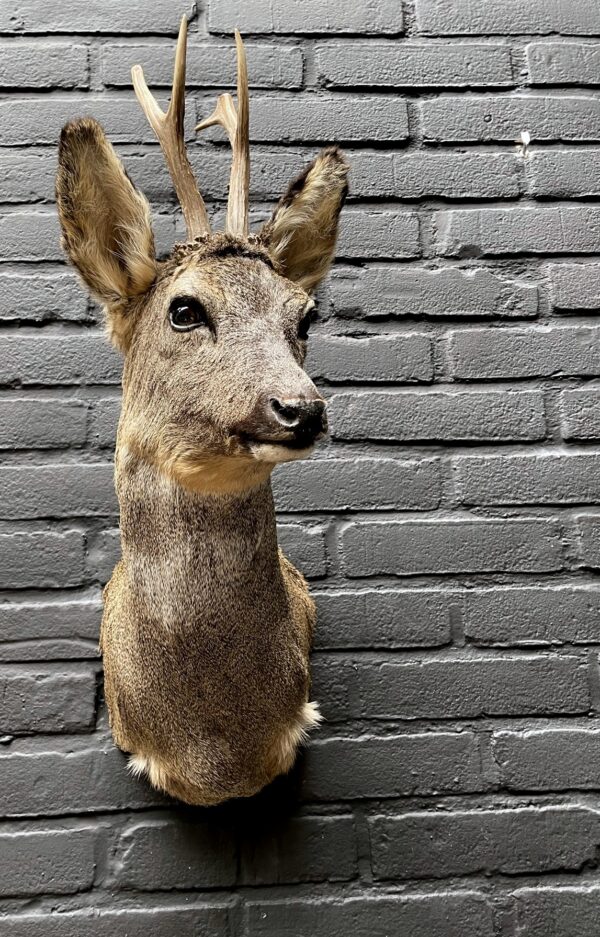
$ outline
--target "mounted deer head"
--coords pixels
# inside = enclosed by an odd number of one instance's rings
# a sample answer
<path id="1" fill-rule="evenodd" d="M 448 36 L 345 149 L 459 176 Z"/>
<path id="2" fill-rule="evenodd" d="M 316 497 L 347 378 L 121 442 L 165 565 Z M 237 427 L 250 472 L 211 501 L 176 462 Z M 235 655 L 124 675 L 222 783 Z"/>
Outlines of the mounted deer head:
<path id="1" fill-rule="evenodd" d="M 184 94 L 187 22 L 184 16 L 179 33 L 170 106 L 165 114 L 149 91 L 140 66 L 131 69 L 136 94 L 162 148 L 183 212 L 190 239 L 161 263 L 156 259 L 147 200 L 132 184 L 100 125 L 87 118 L 66 125 L 60 141 L 57 199 L 65 249 L 89 288 L 105 307 L 112 341 L 125 353 L 124 402 L 120 441 L 190 489 L 215 492 L 241 490 L 262 480 L 276 463 L 304 456 L 326 427 L 324 401 L 302 368 L 313 307 L 310 293 L 325 275 L 333 258 L 339 215 L 346 192 L 347 165 L 336 148 L 325 149 L 289 188 L 268 221 L 256 235 L 248 235 L 249 161 L 248 89 L 245 51 L 237 32 L 237 109 L 230 94 L 221 95 L 213 114 L 198 125 L 197 130 L 219 123 L 226 129 L 233 151 L 225 234 L 211 234 L 206 208 L 193 176 L 184 144 Z"/>

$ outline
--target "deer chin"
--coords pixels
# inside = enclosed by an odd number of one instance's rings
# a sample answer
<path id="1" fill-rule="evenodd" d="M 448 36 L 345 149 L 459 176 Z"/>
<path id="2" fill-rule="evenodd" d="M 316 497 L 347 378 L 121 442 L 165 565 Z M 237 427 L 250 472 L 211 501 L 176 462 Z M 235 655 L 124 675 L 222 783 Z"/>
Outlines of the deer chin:
<path id="1" fill-rule="evenodd" d="M 315 442 L 303 447 L 295 447 L 285 443 L 267 442 L 262 442 L 257 440 L 248 442 L 248 450 L 256 461 L 275 464 L 308 458 L 312 453 L 315 446 Z"/>

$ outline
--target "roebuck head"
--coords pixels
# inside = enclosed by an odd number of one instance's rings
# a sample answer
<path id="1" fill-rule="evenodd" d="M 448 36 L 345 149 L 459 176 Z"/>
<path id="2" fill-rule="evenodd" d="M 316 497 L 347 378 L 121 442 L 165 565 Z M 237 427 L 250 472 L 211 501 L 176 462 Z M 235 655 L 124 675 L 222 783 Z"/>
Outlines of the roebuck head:
<path id="1" fill-rule="evenodd" d="M 64 127 L 60 141 L 57 199 L 65 249 L 90 290 L 105 305 L 110 335 L 125 356 L 123 410 L 118 445 L 150 461 L 186 487 L 207 492 L 239 491 L 266 478 L 276 463 L 304 456 L 326 429 L 325 403 L 303 369 L 308 329 L 313 313 L 312 291 L 326 273 L 334 254 L 339 214 L 346 192 L 347 165 L 337 149 L 325 149 L 288 189 L 269 220 L 257 234 L 248 235 L 249 154 L 247 73 L 243 43 L 236 33 L 238 61 L 237 108 L 230 94 L 220 96 L 214 113 L 195 129 L 218 123 L 227 131 L 233 152 L 225 233 L 211 233 L 204 202 L 195 182 L 184 145 L 186 18 L 179 33 L 170 106 L 165 114 L 149 92 L 139 65 L 131 71 L 137 97 L 161 144 L 185 218 L 189 238 L 160 263 L 156 258 L 148 202 L 132 183 L 99 124 L 91 119 L 76 120 Z"/>

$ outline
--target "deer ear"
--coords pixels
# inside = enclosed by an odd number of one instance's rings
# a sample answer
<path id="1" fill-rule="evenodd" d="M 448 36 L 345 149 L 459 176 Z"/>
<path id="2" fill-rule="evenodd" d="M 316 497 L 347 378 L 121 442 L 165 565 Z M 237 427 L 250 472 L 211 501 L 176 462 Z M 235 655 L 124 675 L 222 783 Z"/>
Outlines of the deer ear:
<path id="1" fill-rule="evenodd" d="M 93 119 L 81 119 L 68 123 L 62 130 L 59 147 L 59 163 L 56 184 L 56 193 L 63 247 L 92 293 L 108 307 L 109 315 L 130 298 L 143 293 L 149 288 L 156 276 L 156 263 L 149 205 L 145 198 L 133 185 L 100 125 Z"/>
<path id="2" fill-rule="evenodd" d="M 333 259 L 337 237 L 339 215 L 347 193 L 347 175 L 349 167 L 338 148 L 333 147 L 323 150 L 318 156 L 289 187 L 277 206 L 271 218 L 262 228 L 260 237 L 271 255 L 280 266 L 284 275 L 308 291 L 312 291 L 325 275 Z"/>

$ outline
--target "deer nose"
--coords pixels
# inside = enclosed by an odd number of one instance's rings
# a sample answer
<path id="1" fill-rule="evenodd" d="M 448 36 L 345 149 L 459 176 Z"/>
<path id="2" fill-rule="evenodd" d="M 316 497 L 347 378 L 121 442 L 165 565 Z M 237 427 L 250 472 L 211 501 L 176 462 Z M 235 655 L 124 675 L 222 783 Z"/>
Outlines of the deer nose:
<path id="1" fill-rule="evenodd" d="M 325 403 L 322 399 L 306 400 L 298 398 L 288 398 L 280 399 L 272 396 L 269 401 L 270 409 L 276 420 L 281 426 L 292 431 L 298 436 L 305 436 L 314 438 L 326 429 L 325 414 Z"/>

